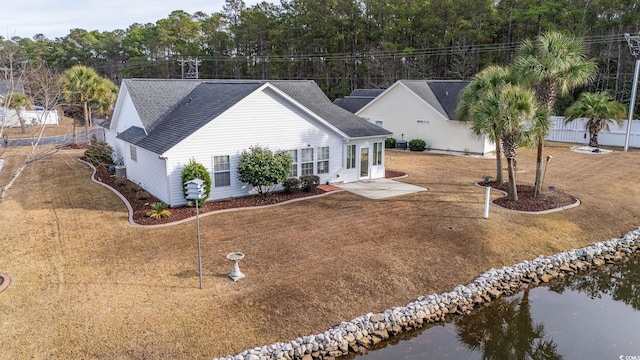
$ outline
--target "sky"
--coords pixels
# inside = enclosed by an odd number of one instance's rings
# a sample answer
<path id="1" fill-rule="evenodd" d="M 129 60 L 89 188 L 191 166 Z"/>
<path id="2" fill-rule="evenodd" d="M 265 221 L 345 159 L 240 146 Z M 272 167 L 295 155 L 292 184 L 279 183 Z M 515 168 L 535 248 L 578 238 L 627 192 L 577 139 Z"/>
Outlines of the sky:
<path id="1" fill-rule="evenodd" d="M 153 23 L 168 16 L 173 10 L 182 10 L 192 14 L 199 11 L 209 14 L 221 11 L 225 0 L 186 0 L 180 1 L 150 0 L 0 0 L 0 37 L 11 38 L 17 36 L 21 38 L 32 38 L 37 34 L 42 34 L 51 40 L 68 35 L 71 29 L 78 28 L 90 31 L 113 31 L 117 29 L 125 30 L 134 23 Z M 247 7 L 257 4 L 260 0 L 244 0 Z"/>

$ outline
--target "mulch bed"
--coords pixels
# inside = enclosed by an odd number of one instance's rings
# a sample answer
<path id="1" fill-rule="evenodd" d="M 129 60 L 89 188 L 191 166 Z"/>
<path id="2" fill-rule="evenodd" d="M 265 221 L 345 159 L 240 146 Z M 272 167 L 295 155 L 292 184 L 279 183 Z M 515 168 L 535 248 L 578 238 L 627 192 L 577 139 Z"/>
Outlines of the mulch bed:
<path id="1" fill-rule="evenodd" d="M 544 189 L 534 199 L 534 186 L 517 184 L 518 201 L 513 201 L 509 199 L 508 195 L 493 201 L 496 205 L 513 210 L 534 212 L 555 209 L 574 204 L 578 199 L 557 189 Z M 477 183 L 481 186 L 489 186 L 493 188 L 509 193 L 509 186 L 508 182 L 500 183 L 493 181 L 488 183 Z"/>
<path id="2" fill-rule="evenodd" d="M 196 210 L 195 206 L 185 206 L 170 208 L 171 215 L 167 218 L 159 219 L 155 219 L 151 218 L 146 215 L 151 209 L 149 204 L 161 201 L 142 189 L 136 184 L 126 179 L 118 179 L 103 166 L 96 167 L 96 179 L 101 182 L 106 184 L 117 190 L 130 204 L 133 210 L 133 219 L 135 223 L 142 225 L 156 225 L 170 223 L 192 217 L 196 215 Z M 198 209 L 201 214 L 214 211 L 270 205 L 281 203 L 290 200 L 312 196 L 321 194 L 327 191 L 317 188 L 309 192 L 299 192 L 291 194 L 283 192 L 274 192 L 265 197 L 255 195 L 207 202 Z M 384 177 L 391 178 L 403 176 L 405 173 L 394 171 L 387 171 Z"/>

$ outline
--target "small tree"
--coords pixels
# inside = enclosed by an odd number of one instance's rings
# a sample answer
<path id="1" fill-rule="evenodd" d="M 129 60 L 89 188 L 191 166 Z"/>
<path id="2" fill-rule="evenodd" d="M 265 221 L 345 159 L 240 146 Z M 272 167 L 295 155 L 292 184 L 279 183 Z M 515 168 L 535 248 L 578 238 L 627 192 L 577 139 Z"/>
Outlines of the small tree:
<path id="1" fill-rule="evenodd" d="M 612 96 L 606 92 L 600 92 L 596 93 L 582 93 L 578 100 L 566 110 L 567 117 L 564 123 L 568 123 L 578 118 L 587 118 L 586 129 L 590 133 L 589 142 L 589 146 L 594 147 L 598 147 L 598 133 L 603 129 L 608 130 L 609 126 L 609 122 L 614 122 L 621 126 L 623 122 L 622 118 L 626 116 L 626 111 L 624 105 L 614 100 Z"/>
<path id="2" fill-rule="evenodd" d="M 284 151 L 278 151 L 274 152 L 265 147 L 257 146 L 252 146 L 249 151 L 243 151 L 238 167 L 238 177 L 240 181 L 251 184 L 261 196 L 266 196 L 274 189 L 276 185 L 284 182 L 287 178 L 290 172 L 292 164 L 292 160 L 289 154 Z"/>
<path id="3" fill-rule="evenodd" d="M 202 206 L 209 197 L 211 189 L 211 178 L 209 173 L 205 166 L 197 162 L 192 158 L 182 171 L 181 175 L 182 177 L 182 185 L 186 182 L 197 178 L 203 180 L 205 187 L 205 196 L 198 202 Z M 186 199 L 187 193 L 185 188 L 184 193 Z"/>

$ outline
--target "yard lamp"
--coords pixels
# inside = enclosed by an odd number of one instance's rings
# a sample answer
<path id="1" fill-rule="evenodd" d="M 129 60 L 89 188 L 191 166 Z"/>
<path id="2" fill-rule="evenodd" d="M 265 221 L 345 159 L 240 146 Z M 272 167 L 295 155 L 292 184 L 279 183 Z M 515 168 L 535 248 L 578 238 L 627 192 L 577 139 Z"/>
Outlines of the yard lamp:
<path id="1" fill-rule="evenodd" d="M 540 188 L 542 189 L 548 166 L 549 161 L 553 158 L 552 157 L 551 155 L 548 155 L 546 158 L 545 170 L 544 171 L 541 182 Z"/>
<path id="2" fill-rule="evenodd" d="M 202 273 L 201 250 L 201 246 L 199 226 L 199 210 L 198 212 L 199 201 L 205 197 L 206 192 L 205 190 L 206 186 L 203 180 L 199 179 L 194 179 L 184 183 L 185 188 L 187 193 L 186 198 L 190 200 L 194 200 L 196 207 L 196 221 L 197 237 L 198 257 L 199 279 L 199 288 L 202 289 Z"/>
<path id="3" fill-rule="evenodd" d="M 624 151 L 628 151 L 631 128 L 631 124 L 633 119 L 633 113 L 635 102 L 638 78 L 640 67 L 640 61 L 639 57 L 640 53 L 640 33 L 637 35 L 630 35 L 629 33 L 625 33 L 624 36 L 627 41 L 632 55 L 636 58 L 634 76 L 633 78 L 632 89 L 628 114 L 627 132 L 626 133 Z"/>

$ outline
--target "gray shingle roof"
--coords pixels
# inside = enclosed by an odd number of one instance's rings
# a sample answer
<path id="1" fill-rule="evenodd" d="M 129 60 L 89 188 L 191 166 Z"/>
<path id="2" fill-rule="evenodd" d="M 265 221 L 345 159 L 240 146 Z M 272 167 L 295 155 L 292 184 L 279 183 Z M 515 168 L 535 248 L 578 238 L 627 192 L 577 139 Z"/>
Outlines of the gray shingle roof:
<path id="1" fill-rule="evenodd" d="M 385 91 L 384 89 L 355 89 L 351 94 L 347 96 L 342 99 L 337 99 L 333 102 L 337 105 L 354 114 L 364 107 L 379 95 Z"/>
<path id="2" fill-rule="evenodd" d="M 330 101 L 314 81 L 268 81 L 310 110 L 337 128 L 351 138 L 374 136 L 381 136 L 390 135 L 391 133 L 384 129 L 371 123 L 336 105 Z"/>
<path id="3" fill-rule="evenodd" d="M 439 112 L 445 116 L 450 120 L 456 120 L 455 110 L 458 102 L 460 92 L 465 86 L 469 84 L 469 81 L 449 80 L 400 80 L 400 82 L 406 86 L 417 95 L 432 106 Z"/>
<path id="4" fill-rule="evenodd" d="M 141 128 L 132 128 L 119 134 L 119 138 L 158 154 L 162 154 L 266 83 L 270 83 L 287 95 L 350 137 L 384 136 L 391 133 L 333 104 L 313 81 L 212 80 L 162 80 L 132 79 L 124 81 L 148 135 L 141 137 Z"/>

